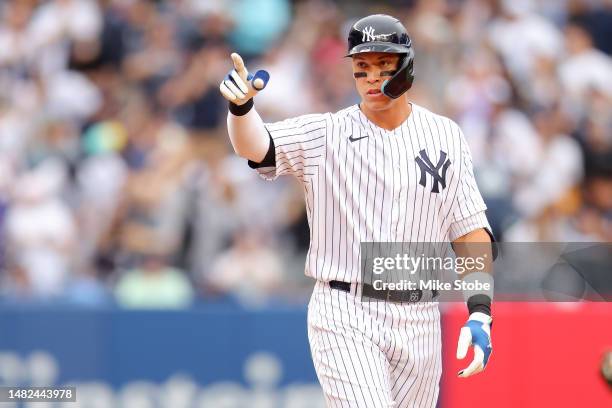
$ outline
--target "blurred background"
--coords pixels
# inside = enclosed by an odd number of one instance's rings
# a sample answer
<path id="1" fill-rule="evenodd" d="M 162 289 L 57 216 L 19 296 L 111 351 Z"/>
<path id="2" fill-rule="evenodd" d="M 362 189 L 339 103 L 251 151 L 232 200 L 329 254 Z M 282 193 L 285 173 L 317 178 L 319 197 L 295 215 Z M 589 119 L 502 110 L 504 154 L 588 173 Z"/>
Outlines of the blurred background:
<path id="1" fill-rule="evenodd" d="M 301 185 L 288 177 L 267 184 L 231 151 L 226 131 L 227 104 L 217 89 L 230 67 L 229 53 L 239 51 L 252 71 L 263 67 L 271 73 L 270 85 L 257 98 L 257 111 L 270 122 L 301 114 L 334 111 L 359 102 L 345 55 L 347 31 L 355 20 L 373 12 L 398 16 L 409 30 L 416 50 L 416 82 L 409 96 L 418 104 L 455 119 L 463 129 L 472 151 L 476 176 L 488 207 L 488 216 L 498 240 L 517 242 L 550 241 L 610 242 L 612 235 L 612 0 L 398 0 L 358 2 L 311 0 L 0 0 L 0 383 L 82 383 L 81 406 L 178 407 L 322 407 L 306 339 L 305 307 L 314 282 L 302 275 L 309 234 Z M 575 401 L 591 407 L 612 406 L 611 394 L 599 374 L 600 357 L 612 344 L 612 309 L 606 305 L 498 305 L 500 339 L 505 315 L 514 327 L 500 343 L 509 346 L 495 353 L 499 369 L 480 381 L 511 389 L 508 377 L 522 378 L 527 388 L 542 380 L 536 359 L 521 354 L 534 377 L 505 375 L 502 369 L 516 370 L 516 354 L 526 344 L 513 337 L 522 325 L 539 328 L 545 322 L 552 344 L 575 322 L 578 331 L 588 322 L 597 328 L 580 350 L 568 350 L 557 342 L 560 353 L 593 352 L 580 379 L 595 390 Z M 493 389 L 494 406 L 570 406 L 574 392 L 527 393 L 516 400 Z M 470 389 L 443 380 L 441 406 L 461 407 Z M 454 322 L 465 318 L 464 307 L 446 309 L 448 341 L 455 342 Z M 554 358 L 551 348 L 545 372 L 558 374 L 570 364 Z M 562 378 L 546 384 L 558 387 Z"/>

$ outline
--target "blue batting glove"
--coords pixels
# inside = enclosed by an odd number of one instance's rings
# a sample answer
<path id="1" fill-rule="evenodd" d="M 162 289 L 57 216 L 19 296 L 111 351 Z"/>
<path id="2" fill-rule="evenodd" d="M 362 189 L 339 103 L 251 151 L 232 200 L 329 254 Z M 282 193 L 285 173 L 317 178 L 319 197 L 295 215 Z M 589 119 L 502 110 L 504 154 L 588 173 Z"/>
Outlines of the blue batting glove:
<path id="1" fill-rule="evenodd" d="M 474 345 L 474 359 L 468 367 L 458 372 L 458 376 L 464 378 L 480 372 L 484 370 L 488 362 L 492 351 L 491 338 L 491 333 L 490 329 L 492 320 L 490 316 L 480 312 L 475 312 L 470 315 L 466 324 L 462 327 L 459 338 L 457 352 L 457 359 L 464 359 L 470 345 Z"/>
<path id="2" fill-rule="evenodd" d="M 264 70 L 258 70 L 254 75 L 248 74 L 247 80 L 251 82 L 253 87 L 258 91 L 263 90 L 266 86 L 270 78 L 270 76 L 268 72 Z"/>
<path id="3" fill-rule="evenodd" d="M 265 88 L 270 78 L 269 72 L 262 70 L 257 71 L 254 75 L 249 73 L 245 66 L 244 62 L 241 56 L 236 53 L 232 53 L 231 57 L 234 65 L 234 69 L 230 71 L 228 75 L 222 80 L 219 86 L 220 91 L 226 99 L 236 105 L 242 105 L 246 103 L 260 91 Z"/>

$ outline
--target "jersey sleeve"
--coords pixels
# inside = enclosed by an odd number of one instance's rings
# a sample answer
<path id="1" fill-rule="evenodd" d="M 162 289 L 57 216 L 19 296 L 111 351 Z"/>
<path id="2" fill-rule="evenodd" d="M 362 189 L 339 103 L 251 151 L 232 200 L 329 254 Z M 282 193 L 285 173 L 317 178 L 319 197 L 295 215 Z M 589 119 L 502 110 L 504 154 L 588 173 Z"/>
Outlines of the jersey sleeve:
<path id="1" fill-rule="evenodd" d="M 297 117 L 279 122 L 264 124 L 270 136 L 270 149 L 264 160 L 260 163 L 249 162 L 250 167 L 255 168 L 262 177 L 267 180 L 273 180 L 282 175 L 292 175 L 300 179 L 310 174 L 309 169 L 316 167 L 323 156 L 327 134 L 327 116 L 323 114 L 316 114 Z"/>
<path id="2" fill-rule="evenodd" d="M 471 154 L 466 140 L 458 126 L 455 124 L 459 137 L 460 149 L 459 176 L 459 183 L 457 191 L 457 197 L 452 210 L 453 217 L 449 230 L 449 239 L 452 241 L 477 229 L 484 228 L 492 238 L 491 228 L 487 219 L 485 212 L 487 208 L 477 185 L 474 174 Z"/>

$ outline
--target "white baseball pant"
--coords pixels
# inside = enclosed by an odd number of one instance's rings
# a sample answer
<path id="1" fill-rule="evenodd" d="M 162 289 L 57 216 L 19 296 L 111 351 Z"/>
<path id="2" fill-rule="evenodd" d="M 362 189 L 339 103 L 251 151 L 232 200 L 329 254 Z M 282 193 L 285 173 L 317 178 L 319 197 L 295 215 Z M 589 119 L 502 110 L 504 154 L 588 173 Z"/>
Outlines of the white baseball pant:
<path id="1" fill-rule="evenodd" d="M 315 369 L 323 390 L 328 407 L 409 408 L 436 407 L 442 370 L 441 347 L 440 313 L 436 302 L 400 303 L 372 300 L 361 300 L 357 295 L 353 283 L 351 293 L 331 288 L 327 282 L 317 281 L 308 308 L 308 336 Z"/>

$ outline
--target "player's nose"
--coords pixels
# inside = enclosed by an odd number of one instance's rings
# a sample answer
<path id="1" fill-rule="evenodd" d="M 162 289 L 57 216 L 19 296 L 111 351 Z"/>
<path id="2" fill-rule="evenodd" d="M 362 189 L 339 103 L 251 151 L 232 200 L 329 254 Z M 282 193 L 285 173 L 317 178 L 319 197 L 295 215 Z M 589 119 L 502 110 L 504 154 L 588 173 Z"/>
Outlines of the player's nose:
<path id="1" fill-rule="evenodd" d="M 375 83 L 379 81 L 380 80 L 380 76 L 378 72 L 369 71 L 367 75 L 367 79 L 368 83 Z"/>

